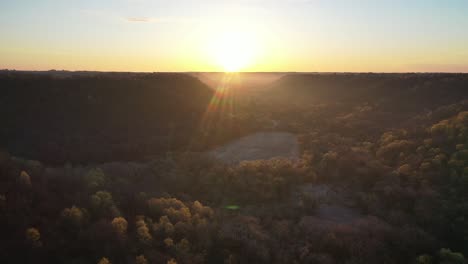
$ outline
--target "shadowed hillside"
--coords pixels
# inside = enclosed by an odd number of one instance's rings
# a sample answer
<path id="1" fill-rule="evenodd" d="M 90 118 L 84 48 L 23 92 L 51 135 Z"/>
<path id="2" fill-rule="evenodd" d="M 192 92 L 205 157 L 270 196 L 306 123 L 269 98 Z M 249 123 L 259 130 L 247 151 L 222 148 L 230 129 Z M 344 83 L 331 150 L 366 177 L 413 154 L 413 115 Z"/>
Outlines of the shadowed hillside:
<path id="1" fill-rule="evenodd" d="M 93 73 L 86 75 L 58 76 L 50 74 L 4 73 L 0 77 L 0 116 L 2 123 L 0 130 L 0 145 L 14 154 L 48 162 L 124 160 L 132 160 L 178 148 L 186 145 L 197 126 L 212 96 L 213 91 L 195 78 L 182 74 L 169 74 Z"/>

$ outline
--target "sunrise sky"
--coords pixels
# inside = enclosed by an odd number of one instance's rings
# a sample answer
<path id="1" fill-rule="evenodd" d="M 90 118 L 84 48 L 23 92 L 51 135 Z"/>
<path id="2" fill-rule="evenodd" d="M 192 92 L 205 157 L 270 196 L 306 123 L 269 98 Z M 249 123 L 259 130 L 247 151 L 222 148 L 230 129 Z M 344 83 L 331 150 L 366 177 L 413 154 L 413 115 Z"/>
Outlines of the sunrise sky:
<path id="1" fill-rule="evenodd" d="M 341 71 L 358 72 L 362 71 L 385 72 L 427 71 L 432 72 L 468 72 L 468 0 L 363 1 L 355 0 L 342 1 L 322 0 L 242 0 L 234 1 L 212 0 L 114 0 L 110 1 L 88 0 L 0 0 L 0 68 L 9 69 L 36 70 L 62 69 L 70 70 L 129 71 L 223 71 L 227 70 L 252 71 Z"/>

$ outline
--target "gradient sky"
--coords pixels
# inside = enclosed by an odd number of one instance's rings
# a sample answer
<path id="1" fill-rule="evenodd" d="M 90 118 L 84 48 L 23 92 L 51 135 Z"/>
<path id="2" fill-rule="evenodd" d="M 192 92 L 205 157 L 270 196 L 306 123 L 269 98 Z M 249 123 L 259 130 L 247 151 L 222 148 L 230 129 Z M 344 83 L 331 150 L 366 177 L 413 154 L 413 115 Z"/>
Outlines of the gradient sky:
<path id="1" fill-rule="evenodd" d="M 243 44 L 253 47 L 253 57 L 243 71 L 363 71 L 386 72 L 422 71 L 439 72 L 468 72 L 468 0 L 415 0 L 411 1 L 339 0 L 242 0 L 234 1 L 212 0 L 79 0 L 0 0 L 0 68 L 34 70 L 62 69 L 71 70 L 128 71 L 223 71 L 213 54 L 221 35 L 231 32 L 241 33 Z"/>

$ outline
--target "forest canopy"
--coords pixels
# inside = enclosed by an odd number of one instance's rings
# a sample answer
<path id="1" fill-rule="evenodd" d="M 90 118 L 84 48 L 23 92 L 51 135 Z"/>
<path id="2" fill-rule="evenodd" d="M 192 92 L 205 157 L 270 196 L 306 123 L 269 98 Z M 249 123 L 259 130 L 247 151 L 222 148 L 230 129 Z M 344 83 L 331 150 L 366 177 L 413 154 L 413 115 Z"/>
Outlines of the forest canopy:
<path id="1" fill-rule="evenodd" d="M 181 74 L 83 73 L 33 73 L 1 72 L 0 77 L 2 118 L 0 164 L 0 262 L 8 263 L 302 263 L 467 263 L 468 244 L 468 108 L 468 75 L 458 74 L 289 74 L 263 88 L 223 94 L 193 77 Z M 298 155 L 259 160 L 251 159 L 226 163 L 211 154 L 226 143 L 260 131 L 260 135 L 282 132 L 297 140 Z M 213 100 L 219 102 L 219 107 L 212 107 Z"/>

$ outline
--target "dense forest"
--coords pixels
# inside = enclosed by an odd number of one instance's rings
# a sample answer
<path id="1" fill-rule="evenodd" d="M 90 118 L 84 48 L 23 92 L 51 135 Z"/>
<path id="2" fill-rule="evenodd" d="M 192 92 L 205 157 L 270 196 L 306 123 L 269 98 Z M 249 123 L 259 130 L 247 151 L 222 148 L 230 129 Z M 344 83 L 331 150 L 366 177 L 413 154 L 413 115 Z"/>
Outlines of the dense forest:
<path id="1" fill-rule="evenodd" d="M 467 263 L 468 245 L 468 74 L 287 74 L 262 85 L 262 89 L 230 90 L 228 80 L 210 87 L 195 77 L 183 74 L 86 73 L 82 74 L 5 72 L 0 73 L 0 114 L 3 122 L 0 131 L 0 194 L 0 263 L 319 263 L 323 264 L 344 263 Z M 264 160 L 248 160 L 232 163 L 217 160 L 210 151 L 228 142 L 256 132 L 286 132 L 298 138 L 299 154 L 296 158 L 274 157 Z"/>

